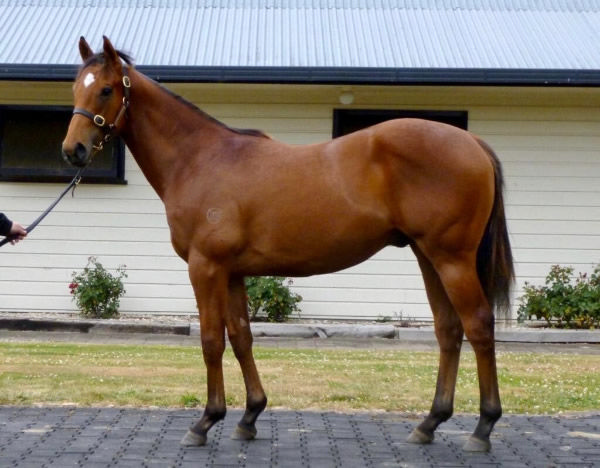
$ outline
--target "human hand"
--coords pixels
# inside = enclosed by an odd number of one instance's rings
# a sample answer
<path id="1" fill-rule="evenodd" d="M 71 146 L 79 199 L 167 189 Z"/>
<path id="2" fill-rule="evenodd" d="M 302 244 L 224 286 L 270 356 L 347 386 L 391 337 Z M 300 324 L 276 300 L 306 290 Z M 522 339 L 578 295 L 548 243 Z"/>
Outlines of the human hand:
<path id="1" fill-rule="evenodd" d="M 25 228 L 19 223 L 15 222 L 13 222 L 11 228 L 9 236 L 11 237 L 11 244 L 15 244 L 26 237 L 27 236 L 27 232 Z"/>

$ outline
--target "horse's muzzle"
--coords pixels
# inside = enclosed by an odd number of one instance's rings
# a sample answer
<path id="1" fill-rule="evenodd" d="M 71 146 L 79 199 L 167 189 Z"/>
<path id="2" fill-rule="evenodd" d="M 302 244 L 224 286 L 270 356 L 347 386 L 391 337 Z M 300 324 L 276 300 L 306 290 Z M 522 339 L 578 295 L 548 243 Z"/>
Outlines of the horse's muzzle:
<path id="1" fill-rule="evenodd" d="M 74 166 L 79 167 L 83 167 L 87 165 L 89 158 L 90 152 L 86 146 L 79 142 L 72 147 L 68 147 L 63 144 L 62 150 L 63 158 L 66 162 Z"/>

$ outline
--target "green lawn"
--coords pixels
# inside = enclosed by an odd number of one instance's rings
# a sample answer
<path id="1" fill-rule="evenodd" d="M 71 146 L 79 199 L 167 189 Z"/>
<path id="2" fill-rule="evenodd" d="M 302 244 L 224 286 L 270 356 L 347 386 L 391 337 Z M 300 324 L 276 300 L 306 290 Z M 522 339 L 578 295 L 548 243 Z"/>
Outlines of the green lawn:
<path id="1" fill-rule="evenodd" d="M 27 343 L 0 343 L 0 404 L 30 405 L 35 404 L 55 404 L 177 407 L 203 405 L 205 400 L 205 371 L 200 348 L 194 347 Z M 430 406 L 437 374 L 437 353 L 378 350 L 294 350 L 255 347 L 255 354 L 270 406 L 296 409 L 424 411 Z M 499 353 L 498 358 L 501 397 L 505 413 L 551 413 L 586 410 L 598 410 L 600 398 L 600 356 L 567 354 Z M 456 412 L 478 412 L 479 403 L 477 378 L 473 352 L 463 352 L 457 388 Z M 243 407 L 245 394 L 241 374 L 232 352 L 227 350 L 224 359 L 227 399 L 229 406 Z"/>

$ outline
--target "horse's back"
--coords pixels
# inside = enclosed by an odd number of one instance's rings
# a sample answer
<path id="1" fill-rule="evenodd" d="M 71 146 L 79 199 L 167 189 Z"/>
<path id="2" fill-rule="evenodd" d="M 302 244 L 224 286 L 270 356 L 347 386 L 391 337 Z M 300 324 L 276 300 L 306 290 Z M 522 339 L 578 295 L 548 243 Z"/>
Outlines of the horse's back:
<path id="1" fill-rule="evenodd" d="M 390 170 L 402 171 L 404 176 L 433 175 L 432 172 L 443 172 L 446 178 L 450 176 L 469 178 L 493 175 L 493 166 L 488 155 L 474 135 L 467 131 L 445 123 L 415 118 L 400 118 L 386 121 L 333 140 L 329 143 L 337 151 L 340 158 L 360 157 L 366 164 L 384 164 Z"/>

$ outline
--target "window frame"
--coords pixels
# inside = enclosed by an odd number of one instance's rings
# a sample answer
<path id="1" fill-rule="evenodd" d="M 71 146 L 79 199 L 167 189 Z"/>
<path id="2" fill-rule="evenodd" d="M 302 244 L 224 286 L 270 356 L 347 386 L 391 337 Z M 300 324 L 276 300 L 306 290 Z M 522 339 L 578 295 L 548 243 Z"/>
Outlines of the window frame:
<path id="1" fill-rule="evenodd" d="M 50 169 L 41 167 L 35 168 L 17 168 L 3 167 L 3 137 L 6 115 L 11 112 L 54 112 L 70 116 L 72 112 L 72 107 L 59 105 L 25 105 L 1 104 L 0 109 L 0 182 L 20 182 L 53 183 L 69 182 L 74 176 L 78 170 L 75 166 L 62 169 Z M 125 177 L 125 144 L 121 138 L 115 137 L 112 142 L 113 146 L 112 163 L 110 169 L 102 169 L 91 167 L 87 168 L 81 182 L 86 183 L 123 185 L 127 184 Z M 59 148 L 57 148 L 57 157 L 61 157 Z"/>
<path id="2" fill-rule="evenodd" d="M 335 138 L 352 132 L 344 132 L 344 119 L 358 119 L 367 117 L 373 117 L 377 118 L 382 117 L 379 122 L 399 118 L 417 118 L 447 123 L 468 131 L 468 111 L 444 110 L 432 110 L 426 109 L 422 110 L 414 109 L 346 109 L 335 108 L 333 115 L 333 123 L 332 136 Z M 361 128 L 366 128 L 370 125 L 366 126 Z"/>

